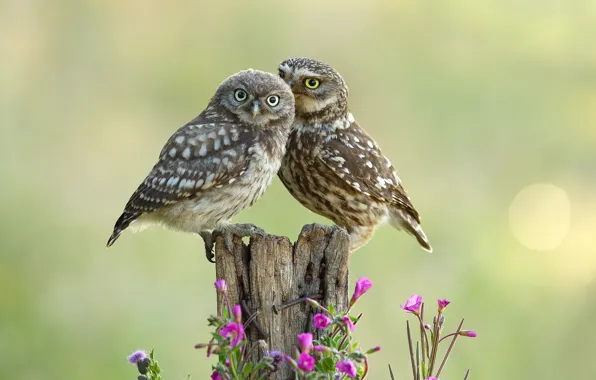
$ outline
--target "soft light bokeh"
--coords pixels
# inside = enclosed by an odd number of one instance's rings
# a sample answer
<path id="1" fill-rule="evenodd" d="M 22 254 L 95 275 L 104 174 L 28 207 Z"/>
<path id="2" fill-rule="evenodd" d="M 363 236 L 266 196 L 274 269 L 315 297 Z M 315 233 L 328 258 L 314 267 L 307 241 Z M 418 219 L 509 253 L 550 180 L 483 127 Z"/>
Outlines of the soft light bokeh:
<path id="1" fill-rule="evenodd" d="M 209 336 L 205 318 L 215 310 L 214 267 L 205 261 L 200 238 L 159 230 L 135 234 L 125 233 L 113 248 L 106 250 L 104 245 L 125 202 L 155 162 L 163 143 L 179 126 L 200 112 L 223 78 L 248 66 L 275 72 L 278 61 L 301 54 L 329 62 L 341 72 L 351 88 L 351 108 L 358 122 L 374 135 L 395 164 L 423 220 L 436 252 L 424 253 L 411 238 L 388 227 L 380 229 L 373 240 L 351 258 L 351 280 L 367 275 L 375 285 L 357 309 L 366 313 L 355 334 L 364 346 L 382 345 L 383 350 L 372 358 L 370 379 L 388 379 L 387 363 L 402 380 L 410 377 L 403 314 L 398 307 L 413 293 L 423 294 L 430 305 L 437 298 L 449 298 L 448 325 L 455 330 L 459 317 L 466 316 L 466 327 L 478 331 L 478 338 L 459 341 L 442 379 L 461 379 L 468 366 L 473 380 L 591 378 L 596 370 L 596 251 L 596 2 L 576 0 L 528 1 L 288 1 L 205 2 L 8 0 L 0 3 L 0 177 L 2 181 L 0 235 L 0 376 L 12 379 L 131 379 L 136 375 L 124 357 L 135 349 L 155 347 L 167 379 L 206 379 L 212 362 L 191 347 Z M 235 220 L 256 223 L 272 233 L 296 237 L 303 224 L 323 220 L 300 207 L 277 180 L 262 200 Z M 536 184 L 548 185 L 553 192 L 517 195 Z"/>

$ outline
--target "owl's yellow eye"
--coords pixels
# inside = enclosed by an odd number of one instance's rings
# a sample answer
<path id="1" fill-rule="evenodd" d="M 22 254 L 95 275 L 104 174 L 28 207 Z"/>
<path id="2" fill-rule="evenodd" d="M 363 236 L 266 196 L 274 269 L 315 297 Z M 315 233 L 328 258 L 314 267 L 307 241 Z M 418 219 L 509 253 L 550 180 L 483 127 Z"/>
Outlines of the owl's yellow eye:
<path id="1" fill-rule="evenodd" d="M 304 83 L 305 83 L 306 87 L 310 89 L 316 89 L 320 84 L 319 80 L 312 78 L 307 78 Z"/>

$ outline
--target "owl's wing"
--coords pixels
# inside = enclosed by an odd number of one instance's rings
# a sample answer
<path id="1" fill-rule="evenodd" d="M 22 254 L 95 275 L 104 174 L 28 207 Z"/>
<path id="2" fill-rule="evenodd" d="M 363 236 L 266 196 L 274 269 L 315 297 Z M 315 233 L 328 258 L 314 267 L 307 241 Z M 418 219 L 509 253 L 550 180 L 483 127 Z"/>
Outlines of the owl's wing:
<path id="1" fill-rule="evenodd" d="M 152 212 L 164 206 L 201 195 L 202 192 L 212 188 L 222 188 L 238 180 L 247 170 L 252 154 L 249 146 L 255 138 L 255 130 L 237 125 L 232 122 L 204 112 L 195 119 L 182 127 L 172 135 L 161 151 L 158 161 L 149 174 L 133 194 L 126 205 L 123 213 L 116 223 L 112 236 L 108 243 L 108 247 L 116 240 L 121 231 L 142 214 Z"/>
<path id="2" fill-rule="evenodd" d="M 384 156 L 374 139 L 365 132 L 356 122 L 352 122 L 348 128 L 335 130 L 325 141 L 324 146 L 318 156 L 332 172 L 355 190 L 379 201 L 393 205 L 403 210 L 409 214 L 420 223 L 420 218 L 406 193 L 396 172 L 389 159 Z"/>

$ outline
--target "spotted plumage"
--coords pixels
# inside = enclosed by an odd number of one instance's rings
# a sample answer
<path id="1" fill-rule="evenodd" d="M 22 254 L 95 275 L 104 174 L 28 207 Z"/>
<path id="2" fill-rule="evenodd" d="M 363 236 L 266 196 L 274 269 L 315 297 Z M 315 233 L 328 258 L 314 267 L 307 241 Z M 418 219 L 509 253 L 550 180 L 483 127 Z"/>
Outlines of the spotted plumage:
<path id="1" fill-rule="evenodd" d="M 275 75 L 256 70 L 246 70 L 229 77 L 218 88 L 206 109 L 197 117 L 183 126 L 171 136 L 161 151 L 158 162 L 130 198 L 122 214 L 116 223 L 107 246 L 112 245 L 123 231 L 133 222 L 141 227 L 152 224 L 160 224 L 175 230 L 200 234 L 205 238 L 205 232 L 226 225 L 230 219 L 255 202 L 266 190 L 279 168 L 294 115 L 294 98 L 287 84 Z"/>
<path id="2" fill-rule="evenodd" d="M 375 140 L 358 125 L 348 108 L 348 87 L 339 73 L 325 63 L 306 58 L 293 58 L 280 63 L 279 74 L 290 86 L 296 99 L 296 116 L 288 142 L 287 150 L 278 176 L 293 196 L 308 209 L 332 220 L 337 224 L 347 228 L 351 239 L 351 249 L 355 250 L 365 244 L 372 236 L 376 227 L 387 222 L 398 229 L 403 229 L 415 237 L 424 249 L 431 251 L 431 246 L 420 225 L 420 217 L 408 196 L 390 160 L 384 156 Z"/>

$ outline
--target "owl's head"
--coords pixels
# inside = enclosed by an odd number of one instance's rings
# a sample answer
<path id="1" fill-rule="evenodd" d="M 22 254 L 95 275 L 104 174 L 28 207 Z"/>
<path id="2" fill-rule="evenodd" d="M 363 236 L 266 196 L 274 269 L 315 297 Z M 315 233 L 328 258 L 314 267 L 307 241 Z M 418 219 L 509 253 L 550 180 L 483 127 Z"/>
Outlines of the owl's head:
<path id="1" fill-rule="evenodd" d="M 281 121 L 285 125 L 293 120 L 295 109 L 295 102 L 290 87 L 278 77 L 270 73 L 252 69 L 248 69 L 237 73 L 229 77 L 220 84 L 212 100 L 237 116 L 243 121 L 249 124 L 265 128 L 275 121 Z M 273 123 L 272 127 L 280 123 Z"/>
<path id="2" fill-rule="evenodd" d="M 299 57 L 301 58 L 291 58 L 281 63 L 279 67 L 279 76 L 289 84 L 296 99 L 296 115 L 316 113 L 324 110 L 330 108 L 347 112 L 347 106 L 348 88 L 344 80 L 338 72 L 329 65 L 323 62 L 308 58 Z"/>

